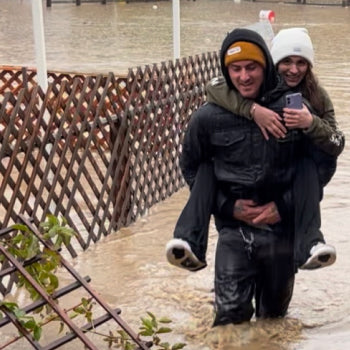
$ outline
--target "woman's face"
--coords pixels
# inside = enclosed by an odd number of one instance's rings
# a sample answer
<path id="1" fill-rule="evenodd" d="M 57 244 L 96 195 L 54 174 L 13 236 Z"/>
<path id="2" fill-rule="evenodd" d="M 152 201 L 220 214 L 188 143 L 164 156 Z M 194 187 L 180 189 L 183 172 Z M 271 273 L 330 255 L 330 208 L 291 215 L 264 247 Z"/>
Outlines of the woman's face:
<path id="1" fill-rule="evenodd" d="M 309 67 L 309 64 L 307 60 L 300 56 L 289 56 L 281 60 L 278 64 L 278 71 L 282 76 L 289 87 L 295 87 L 299 85 L 305 76 Z"/>

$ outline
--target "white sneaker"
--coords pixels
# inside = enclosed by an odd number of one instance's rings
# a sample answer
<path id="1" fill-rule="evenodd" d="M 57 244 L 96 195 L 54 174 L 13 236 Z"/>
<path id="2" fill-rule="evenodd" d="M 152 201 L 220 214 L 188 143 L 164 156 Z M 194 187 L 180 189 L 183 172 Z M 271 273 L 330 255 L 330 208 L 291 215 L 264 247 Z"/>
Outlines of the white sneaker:
<path id="1" fill-rule="evenodd" d="M 185 241 L 181 239 L 172 239 L 167 243 L 166 248 L 166 256 L 169 263 L 175 266 L 192 271 L 197 271 L 206 267 L 207 266 L 206 262 L 200 261 L 193 252 L 189 244 Z"/>
<path id="2" fill-rule="evenodd" d="M 319 242 L 311 248 L 310 252 L 310 256 L 306 262 L 299 268 L 301 269 L 310 270 L 324 267 L 332 265 L 336 260 L 336 251 L 334 247 L 330 245 Z"/>

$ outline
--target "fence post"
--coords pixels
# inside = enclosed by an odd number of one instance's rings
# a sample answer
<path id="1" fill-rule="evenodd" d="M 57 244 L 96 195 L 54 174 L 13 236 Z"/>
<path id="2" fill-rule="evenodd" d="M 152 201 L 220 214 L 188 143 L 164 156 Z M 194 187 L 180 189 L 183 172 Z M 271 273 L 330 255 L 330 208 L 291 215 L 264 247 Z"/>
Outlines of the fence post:
<path id="1" fill-rule="evenodd" d="M 22 87 L 24 88 L 28 88 L 28 76 L 27 69 L 26 67 L 22 67 L 21 72 L 22 70 Z"/>

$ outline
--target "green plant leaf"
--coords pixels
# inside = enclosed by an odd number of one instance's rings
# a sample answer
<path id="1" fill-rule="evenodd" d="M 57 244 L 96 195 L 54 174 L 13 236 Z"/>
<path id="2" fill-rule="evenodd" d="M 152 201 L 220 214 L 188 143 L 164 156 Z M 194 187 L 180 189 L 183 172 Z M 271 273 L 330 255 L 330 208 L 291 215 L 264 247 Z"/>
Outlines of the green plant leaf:
<path id="1" fill-rule="evenodd" d="M 18 244 L 22 241 L 24 236 L 22 235 L 24 234 L 19 233 L 14 237 L 12 239 L 12 243 L 14 244 Z"/>
<path id="2" fill-rule="evenodd" d="M 141 318 L 142 322 L 142 323 L 147 329 L 151 329 L 153 328 L 153 324 L 152 320 L 145 318 Z"/>
<path id="3" fill-rule="evenodd" d="M 154 333 L 155 332 L 151 329 L 146 329 L 138 333 L 141 335 L 144 336 L 152 336 Z"/>
<path id="4" fill-rule="evenodd" d="M 32 330 L 36 329 L 34 328 L 37 327 L 37 325 L 34 319 L 35 318 L 31 318 L 31 319 L 23 323 L 23 326 L 28 329 Z"/>
<path id="5" fill-rule="evenodd" d="M 19 223 L 12 225 L 12 228 L 19 231 L 24 232 L 30 232 L 29 228 L 26 225 L 22 224 L 17 224 Z"/>
<path id="6" fill-rule="evenodd" d="M 85 314 L 85 309 L 83 307 L 79 306 L 78 306 L 73 309 L 76 313 L 81 314 Z"/>
<path id="7" fill-rule="evenodd" d="M 135 348 L 136 347 L 132 344 L 128 342 L 128 343 L 125 344 L 125 350 L 134 350 Z"/>
<path id="8" fill-rule="evenodd" d="M 156 333 L 159 334 L 165 333 L 169 333 L 172 332 L 172 329 L 167 327 L 162 327 L 158 329 Z"/>
<path id="9" fill-rule="evenodd" d="M 65 322 L 60 322 L 60 327 L 58 333 L 62 333 L 64 329 L 65 324 L 63 323 Z"/>
<path id="10" fill-rule="evenodd" d="M 147 314 L 151 317 L 152 320 L 156 320 L 156 318 L 154 314 L 152 312 L 148 311 L 147 310 Z"/>
<path id="11" fill-rule="evenodd" d="M 15 308 L 19 308 L 18 307 L 17 303 L 13 302 L 4 301 L 0 301 L 0 305 L 2 305 L 6 307 L 9 311 L 13 311 Z"/>
<path id="12" fill-rule="evenodd" d="M 162 323 L 172 323 L 172 320 L 166 317 L 163 317 L 157 320 L 159 321 L 157 322 Z"/>
<path id="13" fill-rule="evenodd" d="M 17 307 L 18 308 L 16 308 L 12 310 L 11 310 L 17 319 L 23 318 L 26 314 L 25 312 Z"/>
<path id="14" fill-rule="evenodd" d="M 55 290 L 57 289 L 59 285 L 59 281 L 57 276 L 56 275 L 51 273 L 52 274 L 49 274 L 50 283 L 52 288 Z"/>
<path id="15" fill-rule="evenodd" d="M 34 339 L 38 341 L 39 340 L 40 340 L 42 332 L 42 328 L 38 326 L 36 327 L 35 328 L 33 334 Z"/>
<path id="16" fill-rule="evenodd" d="M 83 297 L 81 300 L 82 305 L 86 308 L 86 306 L 87 308 L 90 302 L 90 300 L 88 299 Z"/>

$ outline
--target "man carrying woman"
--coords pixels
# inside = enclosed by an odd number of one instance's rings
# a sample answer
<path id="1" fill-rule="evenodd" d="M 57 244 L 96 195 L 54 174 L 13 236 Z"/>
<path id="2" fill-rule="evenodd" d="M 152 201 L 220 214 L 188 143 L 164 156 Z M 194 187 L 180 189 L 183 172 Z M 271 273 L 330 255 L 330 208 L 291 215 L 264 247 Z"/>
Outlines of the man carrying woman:
<path id="1" fill-rule="evenodd" d="M 281 141 L 287 140 L 297 132 L 302 133 L 305 140 L 305 155 L 298 160 L 293 192 L 295 199 L 295 239 L 294 244 L 296 268 L 311 269 L 328 266 L 334 263 L 336 256 L 335 248 L 326 244 L 320 228 L 321 223 L 319 203 L 323 194 L 323 188 L 329 181 L 335 172 L 337 158 L 344 148 L 344 135 L 338 128 L 335 118 L 333 105 L 327 93 L 319 84 L 312 70 L 314 63 L 314 53 L 311 40 L 305 28 L 292 28 L 281 30 L 272 41 L 271 54 L 276 67 L 281 77 L 292 92 L 301 92 L 305 100 L 302 109 L 298 110 L 278 107 L 273 109 L 269 108 L 251 99 L 244 98 L 234 90 L 230 88 L 224 78 L 214 79 L 207 87 L 207 100 L 248 119 L 253 119 L 260 129 L 266 140 L 272 136 Z M 198 197 L 191 192 L 191 196 L 177 223 L 174 234 L 174 239 L 167 244 L 166 250 L 168 261 L 176 266 L 195 271 L 206 266 L 205 258 L 209 221 L 206 204 L 201 203 L 200 210 L 197 216 L 185 208 L 193 207 L 192 201 L 197 201 Z M 225 210 L 232 213 L 233 201 L 219 191 L 216 195 L 217 199 Z M 208 179 L 208 173 L 212 172 L 211 165 L 207 163 L 200 166 L 197 176 Z M 259 218 L 255 218 L 255 224 L 259 224 Z M 205 184 L 206 179 L 199 182 Z"/>

